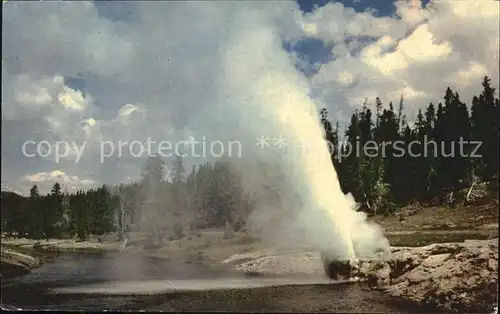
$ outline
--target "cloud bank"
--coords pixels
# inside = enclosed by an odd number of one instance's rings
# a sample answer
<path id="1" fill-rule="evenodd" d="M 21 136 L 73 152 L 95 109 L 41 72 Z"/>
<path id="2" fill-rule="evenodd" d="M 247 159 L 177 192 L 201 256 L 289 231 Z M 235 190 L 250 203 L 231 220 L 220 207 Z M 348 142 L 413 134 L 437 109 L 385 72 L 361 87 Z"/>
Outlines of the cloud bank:
<path id="1" fill-rule="evenodd" d="M 328 107 L 332 117 L 344 124 L 354 108 L 361 106 L 364 98 L 380 97 L 386 105 L 404 95 L 409 119 L 414 116 L 418 107 L 441 100 L 446 86 L 457 89 L 464 100 L 469 101 L 480 89 L 480 78 L 485 75 L 492 77 L 494 86 L 498 87 L 499 31 L 499 3 L 494 1 L 438 1 L 421 8 L 420 2 L 408 1 L 397 2 L 394 16 L 377 17 L 372 11 L 359 13 L 338 3 L 330 3 L 304 16 L 295 2 L 114 2 L 103 5 L 92 2 L 8 2 L 3 4 L 2 127 L 2 185 L 27 194 L 32 184 L 39 184 L 43 193 L 57 180 L 69 190 L 105 183 L 130 182 L 138 177 L 144 160 L 127 155 L 100 162 L 100 141 L 146 141 L 148 137 L 158 140 L 179 141 L 192 137 L 223 141 L 238 139 L 243 143 L 243 154 L 255 152 L 255 135 L 275 136 L 259 122 L 277 119 L 260 100 L 279 95 L 293 95 L 287 82 L 294 81 L 293 87 L 308 95 L 317 107 Z M 75 164 L 76 152 L 71 151 L 57 164 L 53 157 L 24 157 L 21 148 L 26 141 L 40 142 L 44 140 L 54 144 L 58 141 L 87 142 L 82 158 Z M 284 49 L 283 41 L 297 43 L 305 39 L 319 40 L 331 47 L 331 56 L 314 65 L 315 73 L 307 76 L 298 69 L 305 56 Z M 206 162 L 205 158 L 187 158 L 190 163 Z"/>

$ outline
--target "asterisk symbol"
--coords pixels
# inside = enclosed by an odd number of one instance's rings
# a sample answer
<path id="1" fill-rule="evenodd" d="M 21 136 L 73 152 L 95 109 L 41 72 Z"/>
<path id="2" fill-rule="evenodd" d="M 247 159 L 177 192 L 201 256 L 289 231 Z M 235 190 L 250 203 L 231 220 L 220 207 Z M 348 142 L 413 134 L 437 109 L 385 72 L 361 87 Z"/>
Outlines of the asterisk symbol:
<path id="1" fill-rule="evenodd" d="M 261 137 L 257 137 L 257 141 L 256 146 L 260 146 L 260 148 L 263 148 L 269 146 L 269 139 L 268 137 L 260 136 Z"/>
<path id="2" fill-rule="evenodd" d="M 277 148 L 282 148 L 287 146 L 287 143 L 285 139 L 280 135 L 276 138 L 274 138 L 274 144 L 279 147 Z"/>

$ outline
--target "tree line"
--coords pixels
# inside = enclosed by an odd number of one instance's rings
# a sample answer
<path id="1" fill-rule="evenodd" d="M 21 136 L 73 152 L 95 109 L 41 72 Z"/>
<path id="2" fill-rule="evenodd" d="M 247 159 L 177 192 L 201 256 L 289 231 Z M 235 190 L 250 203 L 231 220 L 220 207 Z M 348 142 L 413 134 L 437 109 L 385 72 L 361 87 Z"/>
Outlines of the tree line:
<path id="1" fill-rule="evenodd" d="M 419 109 L 416 121 L 412 126 L 408 122 L 404 113 L 404 102 L 402 97 L 396 112 L 392 103 L 385 110 L 380 99 L 376 98 L 373 112 L 366 102 L 361 109 L 354 112 L 346 129 L 344 142 L 340 141 L 338 122 L 334 129 L 326 109 L 321 110 L 321 121 L 324 127 L 327 141 L 340 148 L 332 151 L 332 161 L 338 173 L 341 186 L 345 193 L 349 192 L 363 204 L 363 209 L 368 211 L 389 210 L 415 202 L 432 202 L 443 203 L 443 198 L 471 186 L 474 182 L 498 180 L 499 99 L 495 97 L 495 89 L 491 87 L 491 80 L 485 76 L 482 83 L 483 89 L 479 96 L 474 96 L 470 107 L 463 101 L 457 92 L 447 87 L 443 100 L 436 105 L 431 102 L 424 110 Z M 376 147 L 386 149 L 375 153 L 363 149 L 359 150 L 360 154 L 348 153 L 348 148 L 357 145 L 364 147 L 370 141 L 376 142 Z M 392 143 L 400 142 L 404 154 L 397 153 Z"/>
<path id="2" fill-rule="evenodd" d="M 40 195 L 36 184 L 31 188 L 29 197 L 24 197 L 12 192 L 2 192 L 2 232 L 38 239 L 77 237 L 82 240 L 88 239 L 89 235 L 100 235 L 119 230 L 122 239 L 131 231 L 148 232 L 155 242 L 182 237 L 187 232 L 196 232 L 204 228 L 216 228 L 227 227 L 232 231 L 238 231 L 244 226 L 245 214 L 249 213 L 251 205 L 243 191 L 239 180 L 241 173 L 235 170 L 229 160 L 220 160 L 192 167 L 191 173 L 186 174 L 181 156 L 173 160 L 171 180 L 166 177 L 166 161 L 157 157 L 150 157 L 145 164 L 140 182 L 109 187 L 105 185 L 98 188 L 85 191 L 81 190 L 71 193 L 62 193 L 60 184 L 56 183 L 48 195 Z"/>
<path id="3" fill-rule="evenodd" d="M 404 99 L 400 100 L 397 111 L 391 102 L 386 109 L 378 97 L 372 107 L 366 100 L 361 110 L 354 111 L 344 134 L 340 134 L 339 123 L 333 126 L 326 109 L 321 110 L 320 120 L 325 130 L 325 139 L 340 150 L 331 150 L 331 157 L 344 193 L 350 192 L 361 205 L 360 209 L 372 213 L 389 213 L 402 206 L 417 202 L 444 202 L 449 194 L 471 186 L 474 182 L 498 180 L 498 163 L 499 101 L 488 77 L 483 78 L 481 93 L 473 98 L 469 107 L 456 92 L 447 87 L 443 100 L 436 105 L 432 103 L 419 111 L 415 123 L 409 123 L 404 112 Z M 255 205 L 255 195 L 249 195 L 241 185 L 242 171 L 229 160 L 223 159 L 193 167 L 186 172 L 182 158 L 177 155 L 168 166 L 166 161 L 152 156 L 145 163 L 141 179 L 137 182 L 68 193 L 63 193 L 58 182 L 47 195 L 40 195 L 37 185 L 33 186 L 28 198 L 9 192 L 2 192 L 2 231 L 33 238 L 77 237 L 83 240 L 92 235 L 100 235 L 117 230 L 123 239 L 131 231 L 147 231 L 155 242 L 182 237 L 186 232 L 195 233 L 201 229 L 226 227 L 233 232 L 245 228 L 245 221 Z M 407 153 L 413 143 L 435 142 L 439 145 L 428 145 L 425 155 L 422 146 L 414 145 L 410 150 L 421 155 L 396 154 L 394 146 L 386 145 L 384 153 L 368 154 L 362 149 L 359 154 L 347 154 L 348 147 L 365 146 L 371 140 L 381 148 L 385 143 L 400 143 Z M 476 145 L 465 145 L 460 153 L 459 141 L 481 141 L 481 145 L 474 153 L 482 157 L 476 158 L 471 156 Z M 171 170 L 169 180 L 165 175 L 167 168 Z"/>
<path id="4" fill-rule="evenodd" d="M 2 192 L 2 232 L 12 233 L 30 238 L 39 239 L 70 237 L 78 236 L 81 240 L 85 240 L 90 234 L 101 235 L 115 230 L 115 213 L 117 209 L 118 201 L 117 197 L 112 195 L 106 185 L 98 188 L 74 193 L 62 193 L 60 183 L 55 183 L 49 194 L 41 195 L 36 184 L 31 188 L 29 197 L 23 197 L 13 192 Z"/>

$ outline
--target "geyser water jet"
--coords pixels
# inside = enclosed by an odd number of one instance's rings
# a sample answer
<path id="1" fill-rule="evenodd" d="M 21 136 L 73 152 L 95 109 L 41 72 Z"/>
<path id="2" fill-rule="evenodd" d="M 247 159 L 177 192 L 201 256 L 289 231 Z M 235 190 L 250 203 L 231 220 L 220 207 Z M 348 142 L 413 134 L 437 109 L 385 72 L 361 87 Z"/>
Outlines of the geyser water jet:
<path id="1" fill-rule="evenodd" d="M 316 106 L 309 96 L 308 81 L 295 69 L 292 58 L 281 48 L 279 36 L 273 32 L 271 27 L 259 27 L 264 18 L 254 15 L 253 28 L 246 30 L 235 31 L 238 35 L 228 48 L 225 60 L 225 85 L 232 91 L 239 91 L 232 94 L 230 100 L 240 105 L 242 117 L 249 117 L 240 124 L 246 131 L 255 137 L 264 135 L 270 138 L 281 136 L 287 141 L 287 146 L 296 146 L 305 148 L 300 152 L 291 153 L 276 149 L 254 149 L 253 153 L 277 168 L 269 171 L 284 174 L 287 178 L 279 188 L 283 192 L 279 201 L 272 205 L 263 201 L 257 210 L 259 219 L 254 225 L 264 224 L 276 217 L 292 223 L 280 225 L 282 234 L 295 234 L 302 231 L 302 241 L 318 250 L 326 253 L 334 259 L 353 260 L 372 257 L 378 250 L 388 251 L 388 242 L 378 226 L 367 222 L 365 214 L 356 211 L 356 203 L 350 194 L 345 195 L 341 190 L 339 180 L 332 164 L 329 149 L 324 139 Z M 247 184 L 247 189 L 256 191 L 256 177 L 261 175 L 261 185 L 267 183 L 269 173 L 262 173 L 262 169 L 246 169 L 243 174 L 252 184 Z M 266 226 L 273 231 L 268 240 L 276 240 L 278 226 L 274 224 Z M 287 190 L 296 192 L 299 201 L 291 201 L 286 199 Z M 266 236 L 264 231 L 260 236 Z"/>

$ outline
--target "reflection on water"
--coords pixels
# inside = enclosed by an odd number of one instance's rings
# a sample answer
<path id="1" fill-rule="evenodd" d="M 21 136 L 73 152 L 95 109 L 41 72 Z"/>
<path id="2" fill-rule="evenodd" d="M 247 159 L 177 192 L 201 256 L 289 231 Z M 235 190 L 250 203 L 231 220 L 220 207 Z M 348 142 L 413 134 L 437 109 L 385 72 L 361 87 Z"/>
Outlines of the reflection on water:
<path id="1" fill-rule="evenodd" d="M 385 302 L 384 298 L 373 292 L 362 290 L 359 286 L 334 284 L 326 278 L 319 276 L 306 276 L 246 277 L 241 274 L 225 269 L 216 269 L 196 264 L 177 264 L 164 260 L 134 255 L 105 253 L 95 254 L 64 253 L 54 258 L 25 276 L 2 281 L 2 304 L 25 309 L 78 310 L 158 310 L 179 311 L 187 310 L 214 311 L 218 310 L 233 311 L 286 311 L 301 310 L 359 312 L 388 312 L 391 308 Z M 269 287 L 277 285 L 291 285 L 286 287 Z"/>
<path id="2" fill-rule="evenodd" d="M 149 294 L 170 293 L 182 291 L 202 291 L 222 289 L 238 289 L 267 287 L 301 285 L 331 285 L 332 281 L 326 278 L 315 275 L 310 278 L 290 276 L 282 276 L 271 278 L 261 278 L 257 277 L 249 278 L 222 277 L 209 279 L 180 279 L 133 281 L 107 282 L 102 284 L 94 284 L 75 287 L 71 287 L 57 288 L 52 290 L 53 293 L 66 294 L 105 294 L 112 295 Z"/>
<path id="3" fill-rule="evenodd" d="M 86 282 L 103 281 L 122 281 L 145 280 L 177 278 L 178 279 L 194 277 L 211 277 L 221 274 L 222 270 L 211 269 L 198 264 L 176 264 L 174 268 L 172 263 L 163 259 L 130 254 L 108 253 L 64 253 L 57 256 L 44 256 L 45 261 L 43 266 L 35 269 L 28 275 L 12 280 L 6 281 L 7 284 L 25 284 L 45 282 L 46 283 L 66 283 L 70 284 Z"/>

